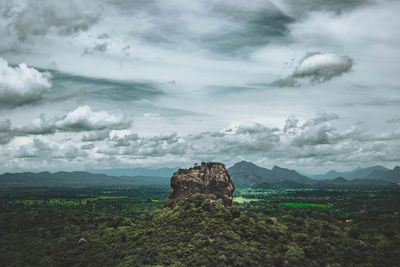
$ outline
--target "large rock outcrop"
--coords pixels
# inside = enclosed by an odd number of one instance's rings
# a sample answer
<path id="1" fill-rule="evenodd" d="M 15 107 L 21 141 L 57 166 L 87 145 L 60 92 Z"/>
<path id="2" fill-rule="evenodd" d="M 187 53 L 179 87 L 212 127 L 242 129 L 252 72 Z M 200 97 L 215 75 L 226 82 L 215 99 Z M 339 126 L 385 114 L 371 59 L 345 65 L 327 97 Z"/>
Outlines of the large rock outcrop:
<path id="1" fill-rule="evenodd" d="M 222 202 L 226 206 L 232 205 L 232 195 L 234 191 L 234 184 L 230 177 L 230 176 L 223 163 L 211 162 L 205 163 L 204 161 L 201 165 L 186 169 L 180 169 L 178 172 L 174 173 L 171 179 L 171 186 L 173 190 L 169 196 L 165 206 L 174 206 L 175 203 L 183 197 L 198 193 L 209 195 L 211 199 L 215 199 Z"/>

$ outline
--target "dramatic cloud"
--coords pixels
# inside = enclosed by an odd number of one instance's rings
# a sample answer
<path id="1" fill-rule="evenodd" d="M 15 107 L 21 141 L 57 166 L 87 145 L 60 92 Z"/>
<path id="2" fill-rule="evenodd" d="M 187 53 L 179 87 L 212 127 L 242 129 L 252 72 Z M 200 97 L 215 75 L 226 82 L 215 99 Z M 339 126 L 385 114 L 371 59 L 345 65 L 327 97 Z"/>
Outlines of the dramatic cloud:
<path id="1" fill-rule="evenodd" d="M 282 87 L 290 87 L 299 86 L 299 80 L 303 79 L 307 79 L 312 83 L 323 83 L 350 71 L 353 65 L 353 59 L 346 55 L 342 56 L 330 53 L 311 52 L 313 53 L 308 53 L 300 60 L 298 64 L 295 68 L 294 72 L 285 78 L 278 80 L 273 83 L 275 86 Z"/>
<path id="2" fill-rule="evenodd" d="M 247 2 L 236 0 L 165 1 L 161 0 L 137 1 L 111 0 L 88 1 L 70 0 L 0 0 L 0 57 L 6 59 L 0 67 L 0 157 L 4 170 L 88 169 L 92 166 L 117 167 L 174 167 L 201 161 L 216 160 L 230 164 L 246 158 L 268 168 L 276 164 L 307 171 L 381 164 L 386 166 L 398 164 L 400 146 L 397 120 L 400 82 L 399 21 L 400 2 L 396 0 L 353 0 L 341 1 L 319 0 L 256 0 Z"/>
<path id="3" fill-rule="evenodd" d="M 5 121 L 0 121 L 0 145 L 6 144 L 8 143 L 12 140 L 13 136 L 10 132 L 11 128 L 11 124 L 10 120 L 3 120 Z"/>
<path id="4" fill-rule="evenodd" d="M 80 158 L 85 157 L 85 162 L 90 166 L 96 165 L 100 161 L 112 162 L 118 166 L 131 165 L 141 161 L 145 165 L 150 162 L 158 166 L 164 166 L 165 162 L 176 162 L 176 164 L 187 164 L 207 160 L 220 160 L 229 164 L 242 159 L 251 160 L 260 164 L 289 166 L 304 169 L 308 166 L 341 164 L 341 166 L 350 165 L 349 158 L 368 164 L 379 162 L 392 162 L 399 155 L 395 148 L 400 146 L 399 141 L 400 131 L 387 132 L 376 134 L 364 131 L 364 129 L 355 125 L 341 130 L 335 124 L 342 121 L 337 114 L 320 112 L 316 117 L 302 122 L 294 116 L 289 116 L 282 128 L 271 128 L 261 124 L 249 122 L 236 125 L 217 131 L 208 131 L 199 133 L 195 135 L 179 135 L 175 132 L 158 135 L 140 135 L 131 129 L 115 130 L 95 130 L 80 138 L 77 134 L 61 140 L 56 134 L 66 134 L 58 129 L 55 134 L 48 135 L 45 130 L 38 130 L 46 127 L 48 120 L 42 116 L 34 124 L 37 128 L 32 126 L 13 129 L 9 121 L 3 121 L 0 125 L 0 139 L 10 155 L 14 157 L 13 163 L 19 160 L 32 161 L 46 165 L 52 162 L 76 164 Z M 9 142 L 8 138 L 10 132 L 24 139 L 23 142 Z M 32 134 L 24 137 L 28 132 Z M 76 130 L 75 126 L 72 131 Z"/>
<path id="5" fill-rule="evenodd" d="M 45 91 L 51 88 L 51 75 L 46 72 L 42 73 L 33 68 L 28 67 L 25 63 L 23 63 L 16 67 L 9 66 L 6 60 L 0 58 L 0 105 L 14 107 L 20 105 L 37 102 L 37 101 L 41 100 Z"/>
<path id="6" fill-rule="evenodd" d="M 98 20 L 101 9 L 83 2 L 74 0 L 68 1 L 38 0 L 39 1 L 19 0 L 0 0 L 0 12 L 2 19 L 6 20 L 6 24 L 9 34 L 14 34 L 22 41 L 26 40 L 29 36 L 44 35 L 48 33 L 54 33 L 62 35 L 68 35 L 87 30 Z"/>
<path id="7" fill-rule="evenodd" d="M 121 115 L 111 115 L 105 111 L 94 112 L 89 106 L 82 106 L 70 112 L 63 118 L 55 122 L 55 125 L 58 129 L 66 131 L 84 131 L 103 130 L 108 128 L 115 129 L 121 129 L 126 128 L 129 124 L 125 116 Z"/>

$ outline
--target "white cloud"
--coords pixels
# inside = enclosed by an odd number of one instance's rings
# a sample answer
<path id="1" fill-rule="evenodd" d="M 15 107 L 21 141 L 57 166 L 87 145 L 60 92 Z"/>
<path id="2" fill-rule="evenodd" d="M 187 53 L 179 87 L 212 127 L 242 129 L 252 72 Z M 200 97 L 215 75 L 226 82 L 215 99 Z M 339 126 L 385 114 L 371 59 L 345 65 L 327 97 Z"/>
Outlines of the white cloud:
<path id="1" fill-rule="evenodd" d="M 116 130 L 96 130 L 81 138 L 75 127 L 68 133 L 61 132 L 50 135 L 43 135 L 32 137 L 25 137 L 30 141 L 20 142 L 10 142 L 2 146 L 13 159 L 0 154 L 6 165 L 14 164 L 27 167 L 27 161 L 54 169 L 51 164 L 60 164 L 72 168 L 83 165 L 78 160 L 85 156 L 85 161 L 89 167 L 101 160 L 108 164 L 113 161 L 113 167 L 131 165 L 150 166 L 170 166 L 209 160 L 216 160 L 224 162 L 229 165 L 239 160 L 246 159 L 265 166 L 278 164 L 285 167 L 298 168 L 302 170 L 324 170 L 324 166 L 346 166 L 376 164 L 386 165 L 393 162 L 399 155 L 396 149 L 399 145 L 399 131 L 385 132 L 378 134 L 370 133 L 355 125 L 340 129 L 336 124 L 342 122 L 341 117 L 335 114 L 321 112 L 315 117 L 300 123 L 300 119 L 290 116 L 282 128 L 271 128 L 259 123 L 250 122 L 236 125 L 217 131 L 202 132 L 196 135 L 180 135 L 174 132 L 157 135 L 144 136 L 134 133 L 132 129 Z M 0 126 L 4 138 L 10 133 L 22 134 L 12 129 L 9 121 L 4 121 Z M 347 161 L 351 158 L 357 163 Z M 87 141 L 96 141 L 91 144 Z"/>
<path id="2" fill-rule="evenodd" d="M 23 63 L 16 67 L 9 66 L 7 61 L 1 58 L 0 59 L 0 104 L 4 106 L 16 106 L 35 102 L 41 100 L 45 91 L 51 88 L 51 75 L 46 72 L 40 72 L 33 68 L 28 67 L 25 63 Z"/>
<path id="3" fill-rule="evenodd" d="M 123 114 L 112 115 L 105 111 L 94 112 L 89 106 L 81 106 L 61 117 L 48 118 L 42 113 L 39 118 L 35 118 L 28 123 L 19 127 L 11 127 L 11 120 L 5 120 L 0 122 L 0 144 L 8 144 L 14 137 L 29 136 L 34 135 L 32 136 L 56 135 L 60 133 L 89 132 L 88 135 L 84 135 L 81 139 L 82 142 L 100 141 L 108 138 L 111 130 L 126 129 L 131 126 L 131 121 L 126 118 Z"/>
<path id="4" fill-rule="evenodd" d="M 292 74 L 291 74 L 285 78 L 275 81 L 273 84 L 280 87 L 287 86 L 291 87 L 299 85 L 299 80 L 303 79 L 307 79 L 312 83 L 320 83 L 328 81 L 332 79 L 350 71 L 353 65 L 353 59 L 346 55 L 343 56 L 332 53 L 327 53 L 313 52 L 311 53 L 307 53 L 299 62 L 295 68 Z"/>
<path id="5" fill-rule="evenodd" d="M 26 125 L 25 125 L 19 129 L 13 129 L 17 132 L 24 134 L 40 135 L 45 134 L 50 134 L 55 133 L 56 129 L 54 125 L 54 119 L 47 119 L 45 115 L 41 114 L 39 118 L 34 119 Z"/>
<path id="6" fill-rule="evenodd" d="M 81 106 L 74 110 L 67 113 L 65 117 L 57 121 L 55 124 L 56 127 L 61 130 L 72 131 L 84 131 L 103 130 L 108 128 L 119 129 L 126 128 L 129 124 L 124 116 L 120 114 L 116 115 L 112 115 L 105 111 L 94 112 L 90 107 L 85 105 L 86 106 Z"/>

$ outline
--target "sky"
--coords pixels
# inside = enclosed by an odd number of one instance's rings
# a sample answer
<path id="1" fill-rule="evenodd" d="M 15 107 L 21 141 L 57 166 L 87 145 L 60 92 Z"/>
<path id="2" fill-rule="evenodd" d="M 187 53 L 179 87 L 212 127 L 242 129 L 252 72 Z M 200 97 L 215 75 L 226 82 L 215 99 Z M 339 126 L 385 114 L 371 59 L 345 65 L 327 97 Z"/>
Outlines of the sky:
<path id="1" fill-rule="evenodd" d="M 228 0 L 131 0 L 103 0 L 89 1 L 67 0 L 0 0 L 0 172 L 79 170 L 144 167 L 149 168 L 172 167 L 187 167 L 202 161 L 220 161 L 229 166 L 238 161 L 247 160 L 268 168 L 276 165 L 311 174 L 376 165 L 392 168 L 400 163 L 400 37 L 399 0 L 353 0 L 341 1 L 319 0 L 256 0 L 250 1 Z"/>

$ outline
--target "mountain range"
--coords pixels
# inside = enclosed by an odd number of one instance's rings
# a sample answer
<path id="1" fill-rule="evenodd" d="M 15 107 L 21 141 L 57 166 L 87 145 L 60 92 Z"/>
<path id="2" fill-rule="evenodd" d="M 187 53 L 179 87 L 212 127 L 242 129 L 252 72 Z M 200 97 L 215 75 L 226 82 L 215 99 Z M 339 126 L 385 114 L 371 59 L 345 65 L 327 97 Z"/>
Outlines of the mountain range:
<path id="1" fill-rule="evenodd" d="M 289 183 L 294 185 L 299 184 L 312 184 L 313 180 L 296 172 L 296 171 L 274 166 L 271 170 L 266 168 L 260 167 L 250 162 L 245 161 L 241 161 L 228 168 L 228 172 L 230 173 L 232 179 L 235 183 L 235 186 L 239 188 L 254 187 L 268 187 L 272 184 L 287 184 Z"/>
<path id="2" fill-rule="evenodd" d="M 113 169 L 105 169 L 89 170 L 90 173 L 99 174 L 105 174 L 111 176 L 151 176 L 166 177 L 170 177 L 180 168 L 161 168 L 157 169 L 141 168 L 117 168 Z"/>
<path id="3" fill-rule="evenodd" d="M 342 172 L 330 171 L 324 174 L 307 176 L 301 174 L 294 170 L 275 166 L 271 169 L 258 166 L 253 163 L 245 161 L 241 161 L 228 168 L 228 171 L 237 188 L 301 187 L 312 186 L 358 184 L 386 184 L 395 183 L 400 184 L 400 167 L 396 166 L 391 170 L 381 166 L 374 166 L 366 168 L 358 168 L 352 171 Z M 171 175 L 179 168 L 165 168 L 157 169 L 134 168 L 130 169 L 95 170 L 91 172 L 78 171 L 70 172 L 63 171 L 54 173 L 46 172 L 34 173 L 30 172 L 18 173 L 7 173 L 0 175 L 0 187 L 52 187 L 75 186 L 158 186 L 169 187 Z"/>
<path id="4" fill-rule="evenodd" d="M 169 177 L 149 176 L 110 176 L 103 174 L 95 174 L 87 172 L 78 171 L 72 172 L 66 172 L 63 171 L 54 173 L 46 172 L 34 173 L 30 172 L 18 173 L 7 173 L 0 175 L 0 187 L 52 187 L 75 186 L 137 186 L 169 186 L 170 179 Z"/>
<path id="5" fill-rule="evenodd" d="M 332 170 L 324 174 L 312 175 L 308 176 L 311 178 L 319 180 L 328 179 L 333 179 L 338 177 L 342 177 L 348 180 L 359 179 L 365 178 L 369 175 L 375 171 L 379 172 L 385 172 L 390 171 L 389 169 L 382 166 L 371 166 L 373 167 L 362 168 L 358 168 L 352 171 L 340 172 L 338 172 L 334 170 Z"/>
<path id="6" fill-rule="evenodd" d="M 375 166 L 364 168 L 358 168 L 352 171 L 344 172 L 329 171 L 328 173 L 319 175 L 313 175 L 308 177 L 292 170 L 275 166 L 271 169 L 264 168 L 247 161 L 242 161 L 235 164 L 231 167 L 228 170 L 237 188 L 242 188 L 251 187 L 255 188 L 262 187 L 291 187 L 332 185 L 359 184 L 379 184 L 400 183 L 400 167 L 398 166 L 391 170 L 381 166 Z"/>

